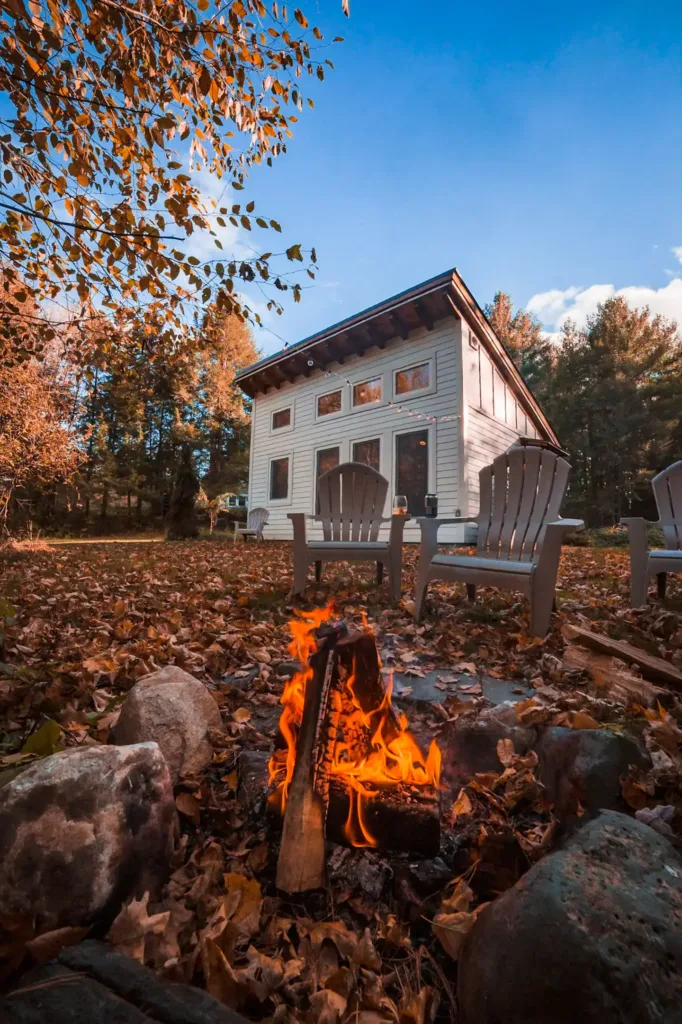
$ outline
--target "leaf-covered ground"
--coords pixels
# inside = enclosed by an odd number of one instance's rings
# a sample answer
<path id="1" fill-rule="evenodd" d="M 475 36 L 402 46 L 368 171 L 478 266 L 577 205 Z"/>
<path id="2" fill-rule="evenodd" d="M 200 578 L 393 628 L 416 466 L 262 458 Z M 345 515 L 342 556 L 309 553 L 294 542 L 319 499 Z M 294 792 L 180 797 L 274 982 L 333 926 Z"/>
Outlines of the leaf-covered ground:
<path id="1" fill-rule="evenodd" d="M 73 744 L 106 742 L 124 695 L 140 676 L 173 662 L 207 682 L 222 710 L 223 731 L 213 736 L 214 761 L 201 778 L 183 780 L 175 792 L 183 826 L 172 877 L 160 904 L 133 903 L 122 912 L 109 935 L 112 942 L 173 978 L 199 983 L 253 1019 L 302 1020 L 332 1024 L 354 1017 L 367 1024 L 393 1020 L 408 1024 L 455 1017 L 456 953 L 480 906 L 515 881 L 522 871 L 551 848 L 557 821 L 537 779 L 535 753 L 521 757 L 506 745 L 499 750 L 501 768 L 444 797 L 442 860 L 422 865 L 413 859 L 337 848 L 330 855 L 327 891 L 287 900 L 274 887 L 278 834 L 263 812 L 263 771 L 276 729 L 283 681 L 279 665 L 289 660 L 291 549 L 287 544 L 240 545 L 201 542 L 72 545 L 41 550 L 7 550 L 0 554 L 0 636 L 5 625 L 0 668 L 0 781 L 31 758 Z M 672 578 L 667 599 L 635 612 L 628 607 L 629 567 L 627 550 L 566 549 L 558 581 L 560 608 L 545 642 L 529 637 L 527 604 L 512 594 L 483 589 L 475 606 L 467 603 L 460 587 L 432 586 L 430 615 L 416 627 L 410 611 L 417 550 L 406 549 L 403 603 L 391 607 L 370 566 L 329 566 L 322 585 L 310 584 L 309 602 L 318 606 L 334 599 L 339 616 L 360 625 L 365 616 L 393 666 L 418 675 L 432 668 L 442 670 L 443 702 L 410 707 L 411 723 L 419 740 L 446 736 L 450 722 L 480 714 L 488 705 L 474 679 L 466 694 L 450 685 L 452 669 L 534 685 L 536 697 L 519 705 L 516 716 L 523 723 L 553 722 L 574 727 L 627 728 L 643 737 L 654 754 L 654 772 L 631 778 L 624 793 L 634 811 L 665 806 L 668 828 L 680 832 L 680 700 L 673 693 L 652 709 L 620 703 L 584 673 L 565 667 L 562 624 L 584 625 L 682 665 L 682 585 Z"/>

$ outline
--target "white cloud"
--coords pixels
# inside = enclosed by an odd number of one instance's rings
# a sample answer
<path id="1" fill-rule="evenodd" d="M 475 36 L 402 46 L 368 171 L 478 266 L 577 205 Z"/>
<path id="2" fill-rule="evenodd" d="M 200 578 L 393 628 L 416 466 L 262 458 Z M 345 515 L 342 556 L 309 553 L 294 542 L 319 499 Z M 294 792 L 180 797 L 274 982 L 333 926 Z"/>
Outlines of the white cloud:
<path id="1" fill-rule="evenodd" d="M 644 286 L 628 286 L 618 289 L 613 284 L 597 284 L 584 288 L 573 286 L 563 290 L 555 289 L 532 296 L 527 305 L 527 309 L 535 314 L 545 327 L 547 337 L 554 337 L 569 319 L 581 326 L 585 325 L 588 317 L 596 312 L 598 305 L 615 296 L 623 296 L 631 307 L 640 308 L 648 306 L 653 314 L 658 314 L 675 321 L 682 327 L 682 278 L 676 276 L 666 285 L 657 289 Z M 678 250 L 682 261 L 682 246 Z"/>
<path id="2" fill-rule="evenodd" d="M 680 264 L 682 264 L 682 246 L 672 247 L 671 251 L 674 255 Z"/>

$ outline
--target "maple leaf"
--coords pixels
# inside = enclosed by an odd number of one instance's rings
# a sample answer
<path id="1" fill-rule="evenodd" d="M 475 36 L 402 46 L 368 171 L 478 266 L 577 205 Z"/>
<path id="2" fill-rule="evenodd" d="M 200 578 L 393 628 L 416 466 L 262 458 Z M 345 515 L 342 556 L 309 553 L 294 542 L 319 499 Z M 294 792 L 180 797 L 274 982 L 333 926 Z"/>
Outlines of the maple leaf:
<path id="1" fill-rule="evenodd" d="M 114 949 L 143 963 L 145 959 L 145 943 L 148 935 L 161 935 L 169 923 L 170 911 L 155 914 L 150 917 L 147 910 L 150 897 L 150 893 L 146 892 L 140 900 L 131 900 L 120 912 L 114 921 L 107 935 L 107 939 Z"/>

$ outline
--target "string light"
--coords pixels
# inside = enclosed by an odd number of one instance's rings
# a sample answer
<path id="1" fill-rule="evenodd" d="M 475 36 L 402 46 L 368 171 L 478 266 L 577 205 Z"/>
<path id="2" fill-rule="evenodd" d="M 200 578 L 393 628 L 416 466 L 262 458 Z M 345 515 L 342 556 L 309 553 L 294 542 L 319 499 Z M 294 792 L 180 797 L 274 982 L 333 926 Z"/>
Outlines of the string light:
<path id="1" fill-rule="evenodd" d="M 429 423 L 450 422 L 458 419 L 457 415 L 450 415 L 432 416 L 422 412 L 400 405 L 396 405 L 393 401 L 388 401 L 388 407 L 398 414 L 406 415 Z M 316 363 L 310 356 L 307 360 L 308 367 L 318 369 L 328 378 L 334 377 L 346 384 L 349 388 L 353 388 L 353 383 L 348 379 L 339 374 L 334 371 L 327 369 Z"/>

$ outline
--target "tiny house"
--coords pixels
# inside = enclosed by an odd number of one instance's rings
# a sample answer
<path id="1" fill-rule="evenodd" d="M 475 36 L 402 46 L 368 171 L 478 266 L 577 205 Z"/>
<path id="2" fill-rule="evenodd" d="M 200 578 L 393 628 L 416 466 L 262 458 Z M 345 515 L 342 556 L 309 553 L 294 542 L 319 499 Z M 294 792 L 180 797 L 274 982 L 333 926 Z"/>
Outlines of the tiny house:
<path id="1" fill-rule="evenodd" d="M 557 438 L 540 407 L 456 269 L 403 292 L 276 353 L 239 372 L 236 383 L 253 399 L 248 506 L 268 509 L 267 539 L 292 539 L 288 512 L 316 513 L 318 476 L 342 462 L 357 461 L 374 467 L 390 481 L 385 516 L 391 515 L 391 495 L 406 495 L 411 516 L 423 516 L 425 494 L 437 493 L 439 515 L 474 515 L 478 510 L 478 471 L 522 437 L 558 444 Z M 471 538 L 471 527 L 457 526 L 441 529 L 443 542 L 461 542 Z M 412 520 L 405 529 L 405 540 L 419 540 L 418 525 Z"/>

